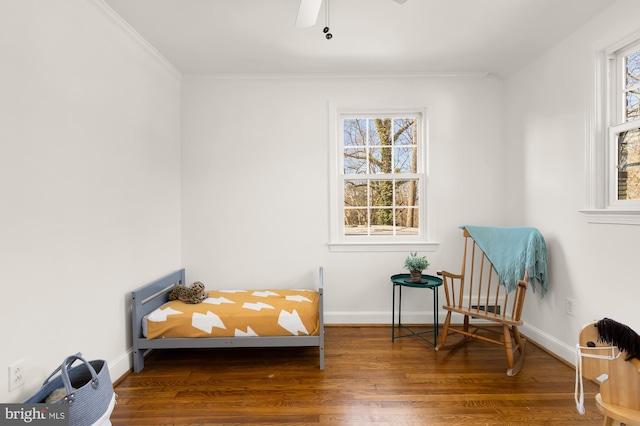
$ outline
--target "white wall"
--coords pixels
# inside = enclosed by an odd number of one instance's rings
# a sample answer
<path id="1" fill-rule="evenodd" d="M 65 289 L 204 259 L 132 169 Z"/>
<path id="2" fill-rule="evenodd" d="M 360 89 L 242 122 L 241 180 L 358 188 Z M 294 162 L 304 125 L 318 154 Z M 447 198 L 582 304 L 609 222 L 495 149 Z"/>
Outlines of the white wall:
<path id="1" fill-rule="evenodd" d="M 184 78 L 182 89 L 183 195 L 183 259 L 188 281 L 201 280 L 209 287 L 285 286 L 315 280 L 318 266 L 325 267 L 326 320 L 330 323 L 391 323 L 391 292 L 390 275 L 401 272 L 406 253 L 335 253 L 329 251 L 329 176 L 328 105 L 369 107 L 383 102 L 392 106 L 426 106 L 429 124 L 430 176 L 436 239 L 442 243 L 437 252 L 427 254 L 432 266 L 429 271 L 460 268 L 462 236 L 458 226 L 469 223 L 484 224 L 502 224 L 509 215 L 501 207 L 504 198 L 503 111 L 504 101 L 503 82 L 493 77 L 290 77 L 277 78 Z M 431 293 L 418 290 L 413 300 L 405 299 L 406 320 L 415 317 L 428 322 L 431 309 Z"/>
<path id="2" fill-rule="evenodd" d="M 33 393 L 52 370 L 68 355 L 80 351 L 89 359 L 107 359 L 114 380 L 129 369 L 130 336 L 128 318 L 128 294 L 134 288 L 180 266 L 180 169 L 179 76 L 156 58 L 93 3 L 85 0 L 8 0 L 0 4 L 0 193 L 3 201 L 0 211 L 0 260 L 2 264 L 2 308 L 0 312 L 0 402 L 20 402 Z M 8 393 L 7 365 L 24 358 L 25 386 Z"/>
<path id="3" fill-rule="evenodd" d="M 540 229 L 546 238 L 549 254 L 549 292 L 543 300 L 529 297 L 526 302 L 525 315 L 529 335 L 568 360 L 573 362 L 573 351 L 581 326 L 588 322 L 607 316 L 640 331 L 640 320 L 636 310 L 640 295 L 640 286 L 637 279 L 640 233 L 639 226 L 588 224 L 579 210 L 586 208 L 585 162 L 588 89 L 592 82 L 588 78 L 592 54 L 640 30 L 640 23 L 632 10 L 637 10 L 637 1 L 623 0 L 617 2 L 605 12 L 506 81 L 507 105 L 506 133 L 510 159 L 511 174 L 519 177 L 513 180 L 509 192 L 522 194 L 514 199 L 522 205 L 525 222 Z M 565 298 L 575 298 L 576 317 L 565 314 Z"/>

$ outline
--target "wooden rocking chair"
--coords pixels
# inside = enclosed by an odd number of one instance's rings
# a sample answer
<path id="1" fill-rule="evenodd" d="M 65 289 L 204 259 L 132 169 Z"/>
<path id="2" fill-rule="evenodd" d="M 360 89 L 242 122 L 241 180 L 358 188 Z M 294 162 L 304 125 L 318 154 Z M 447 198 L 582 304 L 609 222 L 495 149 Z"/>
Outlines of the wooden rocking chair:
<path id="1" fill-rule="evenodd" d="M 623 424 L 627 426 L 640 426 L 640 358 L 640 339 L 637 334 L 627 327 L 612 320 L 605 319 L 585 325 L 580 332 L 576 368 L 576 401 L 579 413 L 584 413 L 584 409 L 582 397 L 582 386 L 580 386 L 580 397 L 578 397 L 578 384 L 582 384 L 582 377 L 598 382 L 600 386 L 600 393 L 596 395 L 596 404 L 599 410 L 604 416 L 603 425 L 608 426 L 616 424 Z"/>
<path id="2" fill-rule="evenodd" d="M 444 271 L 437 272 L 442 276 L 446 299 L 446 304 L 442 306 L 447 312 L 440 344 L 436 345 L 436 350 L 447 350 L 459 346 L 473 338 L 503 346 L 508 364 L 507 375 L 514 376 L 521 370 L 524 360 L 525 339 L 521 337 L 518 327 L 523 325 L 522 314 L 529 278 L 529 273 L 523 262 L 522 267 L 523 274 L 512 291 L 508 291 L 502 283 L 494 265 L 466 228 L 463 228 L 464 244 L 462 270 L 459 275 Z M 463 315 L 463 322 L 461 328 L 451 326 L 453 313 Z M 449 334 L 459 334 L 463 336 L 451 344 L 446 344 Z M 542 248 L 544 256 L 544 270 L 546 275 L 546 248 L 542 238 Z M 508 232 L 509 228 L 500 228 L 502 232 Z M 471 324 L 471 319 L 480 320 Z M 512 228 L 521 230 L 534 228 Z M 478 334 L 481 329 L 484 333 Z"/>

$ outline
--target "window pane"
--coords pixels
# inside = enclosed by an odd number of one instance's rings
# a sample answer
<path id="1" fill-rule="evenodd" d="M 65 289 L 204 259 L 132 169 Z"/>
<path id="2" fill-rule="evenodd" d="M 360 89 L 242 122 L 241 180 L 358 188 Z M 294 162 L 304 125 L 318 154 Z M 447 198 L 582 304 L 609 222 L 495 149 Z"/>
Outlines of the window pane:
<path id="1" fill-rule="evenodd" d="M 364 146 L 366 141 L 366 119 L 343 119 L 343 142 L 344 146 Z"/>
<path id="2" fill-rule="evenodd" d="M 372 234 L 381 235 L 393 235 L 394 226 L 393 214 L 393 210 L 390 208 L 378 208 L 372 210 L 371 215 L 371 226 L 372 224 L 371 232 Z"/>
<path id="3" fill-rule="evenodd" d="M 380 146 L 384 145 L 387 146 L 391 144 L 390 128 L 391 124 L 391 119 L 387 118 L 378 118 L 370 120 L 369 127 L 369 144 L 373 146 Z"/>
<path id="4" fill-rule="evenodd" d="M 387 174 L 392 172 L 391 167 L 391 147 L 383 147 L 381 148 L 372 148 L 369 150 L 370 154 L 369 163 L 369 173 L 374 174 L 384 173 Z"/>
<path id="5" fill-rule="evenodd" d="M 366 150 L 363 148 L 345 148 L 344 153 L 344 174 L 362 174 L 366 173 Z"/>
<path id="6" fill-rule="evenodd" d="M 368 235 L 368 209 L 345 209 L 344 215 L 345 223 L 345 235 Z"/>
<path id="7" fill-rule="evenodd" d="M 627 93 L 626 100 L 626 120 L 627 122 L 635 120 L 639 118 L 640 108 L 640 89 L 636 91 L 631 91 Z"/>
<path id="8" fill-rule="evenodd" d="M 345 207 L 351 206 L 358 207 L 364 207 L 368 206 L 368 199 L 367 180 L 349 180 L 345 181 L 344 192 L 344 203 Z"/>
<path id="9" fill-rule="evenodd" d="M 419 226 L 418 209 L 400 208 L 396 210 L 396 235 L 419 235 Z"/>
<path id="10" fill-rule="evenodd" d="M 634 129 L 618 134 L 618 200 L 640 200 L 640 129 Z"/>
<path id="11" fill-rule="evenodd" d="M 415 119 L 412 118 L 408 119 L 405 118 L 401 119 L 394 119 L 394 145 L 410 145 L 415 144 Z"/>
<path id="12" fill-rule="evenodd" d="M 635 85 L 640 84 L 640 51 L 639 51 L 625 57 L 626 67 L 626 86 L 631 87 Z"/>
<path id="13" fill-rule="evenodd" d="M 393 206 L 393 181 L 389 180 L 372 180 L 370 184 L 371 206 L 389 207 Z"/>
<path id="14" fill-rule="evenodd" d="M 394 148 L 393 153 L 394 164 L 393 169 L 393 173 L 416 173 L 417 164 L 414 162 L 416 151 L 416 147 L 401 147 L 399 148 Z"/>
<path id="15" fill-rule="evenodd" d="M 419 206 L 419 201 L 417 188 L 418 180 L 410 180 L 408 181 L 399 182 L 396 184 L 395 199 L 396 206 Z"/>

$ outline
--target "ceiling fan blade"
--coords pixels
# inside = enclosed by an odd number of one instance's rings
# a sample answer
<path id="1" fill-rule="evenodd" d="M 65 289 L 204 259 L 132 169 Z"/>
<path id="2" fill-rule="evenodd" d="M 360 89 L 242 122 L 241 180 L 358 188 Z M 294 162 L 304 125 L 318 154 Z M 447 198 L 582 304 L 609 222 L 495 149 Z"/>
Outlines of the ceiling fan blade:
<path id="1" fill-rule="evenodd" d="M 316 22 L 318 17 L 321 6 L 322 0 L 300 0 L 299 7 L 295 23 L 295 27 L 300 28 L 309 27 L 314 26 Z"/>
<path id="2" fill-rule="evenodd" d="M 400 4 L 404 4 L 407 0 L 393 0 L 397 3 Z"/>

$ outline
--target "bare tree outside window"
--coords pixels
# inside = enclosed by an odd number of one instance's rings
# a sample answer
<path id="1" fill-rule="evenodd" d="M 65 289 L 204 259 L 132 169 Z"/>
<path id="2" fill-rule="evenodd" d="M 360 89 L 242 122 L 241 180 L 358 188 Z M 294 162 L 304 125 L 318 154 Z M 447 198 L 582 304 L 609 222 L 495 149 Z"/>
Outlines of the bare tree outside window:
<path id="1" fill-rule="evenodd" d="M 370 118 L 346 118 L 342 120 L 343 142 L 343 172 L 346 177 L 344 181 L 344 215 L 345 235 L 419 235 L 419 207 L 418 186 L 420 178 L 418 174 L 418 131 L 415 117 L 388 118 L 380 117 Z"/>
<path id="2" fill-rule="evenodd" d="M 640 51 L 637 51 L 625 57 L 625 71 L 626 77 L 625 86 L 625 96 L 626 106 L 625 111 L 626 121 L 632 121 L 640 118 Z"/>
<path id="3" fill-rule="evenodd" d="M 640 129 L 635 128 L 617 133 L 617 152 L 618 156 L 617 173 L 617 200 L 640 200 Z M 623 91 L 624 111 L 624 122 L 632 122 L 640 118 L 640 50 L 624 56 L 624 70 L 625 74 Z"/>
<path id="4" fill-rule="evenodd" d="M 625 131 L 618 134 L 618 200 L 640 200 L 640 129 Z"/>

